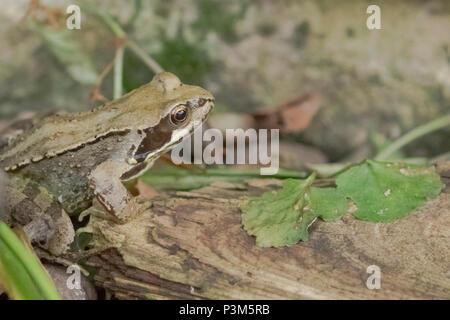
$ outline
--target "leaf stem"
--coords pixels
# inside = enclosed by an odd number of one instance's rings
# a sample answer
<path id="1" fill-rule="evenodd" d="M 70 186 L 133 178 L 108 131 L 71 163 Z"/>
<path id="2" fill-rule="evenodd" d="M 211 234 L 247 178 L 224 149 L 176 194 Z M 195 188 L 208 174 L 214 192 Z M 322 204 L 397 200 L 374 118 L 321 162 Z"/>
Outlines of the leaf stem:
<path id="1" fill-rule="evenodd" d="M 305 186 L 305 190 L 309 188 L 312 185 L 316 178 L 317 173 L 318 172 L 314 171 L 304 180 Z M 295 207 L 302 208 L 302 210 L 305 205 L 305 199 L 303 194 L 301 194 L 301 196 L 297 202 L 295 206 Z"/>
<path id="2" fill-rule="evenodd" d="M 398 139 L 393 142 L 386 148 L 379 153 L 375 158 L 375 160 L 381 160 L 379 161 L 387 160 L 395 152 L 400 149 L 407 144 L 418 138 L 437 130 L 441 129 L 447 126 L 450 126 L 450 114 L 445 116 L 427 123 L 416 128 L 410 131 L 402 136 Z"/>
<path id="3" fill-rule="evenodd" d="M 108 25 L 115 35 L 121 38 L 125 38 L 126 37 L 126 33 L 125 32 L 122 28 L 109 14 L 102 12 L 94 11 L 94 15 L 95 14 L 102 18 L 104 22 Z"/>

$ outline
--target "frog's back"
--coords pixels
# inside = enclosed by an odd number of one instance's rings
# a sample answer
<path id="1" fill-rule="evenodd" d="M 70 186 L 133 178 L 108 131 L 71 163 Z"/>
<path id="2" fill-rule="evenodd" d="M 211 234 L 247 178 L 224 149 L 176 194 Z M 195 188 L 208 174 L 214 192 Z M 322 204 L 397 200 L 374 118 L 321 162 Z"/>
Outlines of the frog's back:
<path id="1" fill-rule="evenodd" d="M 185 103 L 194 97 L 201 96 L 208 99 L 213 99 L 212 95 L 204 89 L 195 86 L 183 85 L 175 75 L 165 72 L 156 75 L 151 82 L 127 94 L 120 98 L 93 110 L 79 113 L 61 113 L 50 116 L 43 119 L 33 127 L 19 136 L 8 146 L 0 151 L 0 168 L 10 171 L 24 166 L 32 162 L 37 162 L 45 158 L 51 158 L 68 151 L 74 150 L 111 134 L 125 132 L 131 129 L 143 130 L 156 125 L 162 117 L 161 113 L 166 112 L 166 106 L 175 103 Z"/>
<path id="2" fill-rule="evenodd" d="M 0 154 L 22 133 L 32 128 L 35 123 L 39 120 L 34 113 L 24 115 L 22 114 L 17 118 L 12 120 L 12 121 L 8 126 L 4 127 L 0 130 Z"/>
<path id="3" fill-rule="evenodd" d="M 50 158 L 93 142 L 112 133 L 125 132 L 131 128 L 143 128 L 154 125 L 152 119 L 158 119 L 159 108 L 151 108 L 151 104 L 144 105 L 139 101 L 151 100 L 151 94 L 146 91 L 146 85 L 126 95 L 119 99 L 90 111 L 74 113 L 57 113 L 44 118 L 11 141 L 0 150 L 0 166 L 7 171 L 14 170 L 32 162 L 37 162 L 45 158 Z"/>

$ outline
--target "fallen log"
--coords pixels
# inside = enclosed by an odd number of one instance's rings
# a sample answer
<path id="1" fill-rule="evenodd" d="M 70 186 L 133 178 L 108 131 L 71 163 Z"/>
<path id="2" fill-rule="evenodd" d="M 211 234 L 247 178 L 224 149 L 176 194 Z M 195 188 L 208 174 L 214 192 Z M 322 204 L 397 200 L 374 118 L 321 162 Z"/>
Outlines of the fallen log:
<path id="1" fill-rule="evenodd" d="M 450 299 L 450 171 L 447 167 L 441 175 L 447 186 L 441 195 L 406 217 L 391 223 L 373 223 L 357 220 L 349 213 L 336 222 L 317 221 L 310 229 L 310 240 L 290 247 L 274 248 L 263 248 L 255 246 L 255 239 L 247 234 L 241 226 L 241 213 L 239 207 L 245 195 L 259 195 L 265 191 L 278 188 L 281 184 L 281 180 L 267 179 L 252 179 L 243 184 L 217 183 L 210 186 L 188 192 L 173 192 L 153 198 L 153 207 L 136 219 L 124 225 L 119 225 L 92 217 L 88 227 L 93 233 L 93 254 L 87 259 L 87 264 L 98 269 L 94 277 L 96 285 L 111 291 L 118 299 Z M 366 269 L 374 264 L 381 271 L 381 289 L 368 289 L 367 282 L 371 274 Z"/>

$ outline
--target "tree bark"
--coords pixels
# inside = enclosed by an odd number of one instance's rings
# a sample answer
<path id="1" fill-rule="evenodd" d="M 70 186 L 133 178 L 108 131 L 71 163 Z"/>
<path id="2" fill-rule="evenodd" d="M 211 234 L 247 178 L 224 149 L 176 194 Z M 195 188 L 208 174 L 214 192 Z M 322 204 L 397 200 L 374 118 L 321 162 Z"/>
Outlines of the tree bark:
<path id="1" fill-rule="evenodd" d="M 124 225 L 118 225 L 92 217 L 88 227 L 94 234 L 93 249 L 96 253 L 89 257 L 87 264 L 99 269 L 94 278 L 96 284 L 112 291 L 118 299 L 148 298 L 155 299 L 417 299 L 450 299 L 450 165 L 440 174 L 447 186 L 442 194 L 408 216 L 392 223 L 371 223 L 358 220 L 348 213 L 337 222 L 316 221 L 310 229 L 310 240 L 290 247 L 274 248 L 263 248 L 255 246 L 255 239 L 247 234 L 241 226 L 241 213 L 239 207 L 244 195 L 257 195 L 280 186 L 282 181 L 270 179 L 252 179 L 241 185 L 220 183 L 189 192 L 174 192 L 154 198 L 152 208 L 136 219 Z M 371 274 L 367 272 L 367 266 L 377 265 L 381 272 L 381 288 L 369 290 L 366 283 Z"/>

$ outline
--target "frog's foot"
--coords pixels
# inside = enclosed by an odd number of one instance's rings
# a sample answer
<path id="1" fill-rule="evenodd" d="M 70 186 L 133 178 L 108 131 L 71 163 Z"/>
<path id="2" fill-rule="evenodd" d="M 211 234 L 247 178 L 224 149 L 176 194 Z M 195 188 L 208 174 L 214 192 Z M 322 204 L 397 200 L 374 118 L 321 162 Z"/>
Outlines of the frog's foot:
<path id="1" fill-rule="evenodd" d="M 137 195 L 139 196 L 134 197 L 135 200 L 138 204 L 141 209 L 141 212 L 145 211 L 151 208 L 153 204 L 151 200 L 145 197 L 141 196 Z"/>
<path id="2" fill-rule="evenodd" d="M 50 216 L 55 226 L 55 230 L 54 234 L 43 247 L 47 249 L 51 254 L 58 256 L 66 252 L 69 248 L 73 241 L 75 237 L 75 231 L 72 222 L 70 218 L 64 210 L 58 205 L 54 205 L 46 211 L 46 215 Z"/>
<path id="3" fill-rule="evenodd" d="M 56 206 L 51 209 L 52 213 L 48 211 L 35 217 L 29 222 L 23 228 L 28 238 L 32 243 L 36 243 L 42 248 L 50 252 L 52 255 L 59 256 L 66 252 L 69 248 L 70 244 L 73 242 L 75 233 L 72 223 L 69 217 L 62 208 Z"/>
<path id="4" fill-rule="evenodd" d="M 24 226 L 23 229 L 29 240 L 33 243 L 37 243 L 44 246 L 51 240 L 55 233 L 55 225 L 51 217 L 45 216 L 37 216 Z"/>
<path id="5" fill-rule="evenodd" d="M 150 200 L 140 196 L 136 196 L 138 197 L 133 197 L 128 201 L 126 206 L 122 210 L 121 212 L 117 213 L 109 211 L 105 207 L 98 199 L 94 199 L 92 206 L 88 209 L 82 212 L 79 219 L 83 219 L 87 215 L 93 215 L 102 219 L 114 221 L 116 223 L 120 224 L 124 224 L 138 216 L 150 208 L 152 204 Z"/>
<path id="6" fill-rule="evenodd" d="M 93 200 L 92 206 L 85 210 L 78 216 L 78 220 L 81 222 L 86 216 L 93 216 L 106 220 L 114 221 L 115 223 L 119 223 L 118 219 L 113 215 L 109 213 L 101 203 L 95 198 Z"/>
<path id="7" fill-rule="evenodd" d="M 117 216 L 117 218 L 122 222 L 120 223 L 124 223 L 131 220 L 140 215 L 152 207 L 152 202 L 147 198 L 141 196 L 137 196 L 135 197 L 134 197 L 128 202 L 126 207 Z"/>

